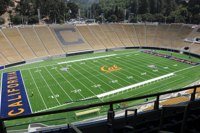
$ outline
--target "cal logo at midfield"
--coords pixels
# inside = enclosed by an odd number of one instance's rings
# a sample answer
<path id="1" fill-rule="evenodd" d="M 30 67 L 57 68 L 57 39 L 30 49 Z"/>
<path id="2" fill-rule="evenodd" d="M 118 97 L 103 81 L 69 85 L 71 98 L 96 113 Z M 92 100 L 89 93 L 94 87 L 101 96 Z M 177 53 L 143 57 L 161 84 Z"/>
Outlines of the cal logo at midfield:
<path id="1" fill-rule="evenodd" d="M 121 70 L 123 68 L 118 67 L 117 65 L 114 65 L 110 67 L 106 66 L 103 66 L 99 69 L 102 71 L 107 73 L 110 72 Z"/>

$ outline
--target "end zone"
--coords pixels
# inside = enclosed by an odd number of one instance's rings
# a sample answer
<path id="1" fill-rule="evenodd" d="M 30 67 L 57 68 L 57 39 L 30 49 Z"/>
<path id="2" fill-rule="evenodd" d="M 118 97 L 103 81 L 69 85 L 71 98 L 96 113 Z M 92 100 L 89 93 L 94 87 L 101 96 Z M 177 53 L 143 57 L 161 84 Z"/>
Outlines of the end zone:
<path id="1" fill-rule="evenodd" d="M 30 114 L 32 113 L 26 92 L 25 88 L 20 71 L 12 71 L 14 72 L 9 72 L 3 73 L 2 80 L 1 101 L 0 116 L 4 118 L 7 117 L 23 115 Z"/>

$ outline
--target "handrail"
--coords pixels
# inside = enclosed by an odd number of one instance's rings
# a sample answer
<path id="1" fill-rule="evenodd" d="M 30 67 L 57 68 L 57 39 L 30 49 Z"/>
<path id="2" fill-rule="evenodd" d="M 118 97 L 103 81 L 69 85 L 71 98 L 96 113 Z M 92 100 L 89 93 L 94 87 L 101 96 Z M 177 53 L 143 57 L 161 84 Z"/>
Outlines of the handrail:
<path id="1" fill-rule="evenodd" d="M 185 87 L 185 88 L 173 90 L 162 92 L 146 95 L 134 97 L 127 98 L 113 101 L 103 102 L 99 103 L 91 104 L 80 106 L 72 107 L 64 109 L 55 110 L 42 112 L 30 114 L 28 115 L 19 116 L 15 116 L 4 118 L 0 118 L 0 131 L 4 131 L 5 129 L 1 129 L 4 127 L 5 128 L 4 123 L 4 121 L 14 120 L 26 118 L 38 116 L 49 115 L 53 114 L 57 114 L 67 112 L 76 111 L 90 108 L 94 107 L 101 106 L 109 105 L 110 107 L 109 111 L 113 111 L 113 105 L 116 104 L 124 102 L 132 101 L 137 100 L 143 99 L 151 97 L 156 97 L 156 100 L 154 105 L 154 109 L 159 109 L 159 98 L 161 95 L 165 95 L 165 94 L 178 92 L 187 90 L 192 89 L 193 89 L 193 93 L 191 95 L 191 101 L 195 99 L 196 88 L 200 87 L 200 85 L 196 85 L 196 86 Z"/>

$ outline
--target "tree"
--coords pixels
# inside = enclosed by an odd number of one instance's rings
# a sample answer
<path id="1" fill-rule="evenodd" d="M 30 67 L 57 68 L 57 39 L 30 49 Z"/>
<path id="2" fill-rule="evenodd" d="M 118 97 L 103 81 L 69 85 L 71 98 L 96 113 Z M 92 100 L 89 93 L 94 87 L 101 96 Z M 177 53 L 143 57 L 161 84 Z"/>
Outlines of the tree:
<path id="1" fill-rule="evenodd" d="M 1 16 L 0 18 L 0 25 L 4 24 L 5 22 L 5 21 Z"/>

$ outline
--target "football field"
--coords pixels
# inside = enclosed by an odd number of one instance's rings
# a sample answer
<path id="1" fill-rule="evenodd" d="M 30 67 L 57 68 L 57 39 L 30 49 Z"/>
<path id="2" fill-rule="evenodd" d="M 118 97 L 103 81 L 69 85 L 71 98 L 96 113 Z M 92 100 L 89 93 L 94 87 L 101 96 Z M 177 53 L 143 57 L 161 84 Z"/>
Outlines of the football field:
<path id="1" fill-rule="evenodd" d="M 123 51 L 117 51 L 101 53 L 81 55 L 35 63 L 7 69 L 1 72 L 2 76 L 5 72 L 17 71 L 18 69 L 21 73 L 24 86 L 32 113 L 33 113 L 63 108 L 80 105 L 106 101 L 142 95 L 180 88 L 180 87 L 184 87 L 193 82 L 199 80 L 200 76 L 198 72 L 200 69 L 199 65 L 191 65 L 173 60 L 156 56 L 141 52 L 141 50 L 125 50 Z M 188 55 L 163 51 L 155 51 L 159 53 L 195 62 L 200 62 L 199 58 L 189 58 Z"/>

